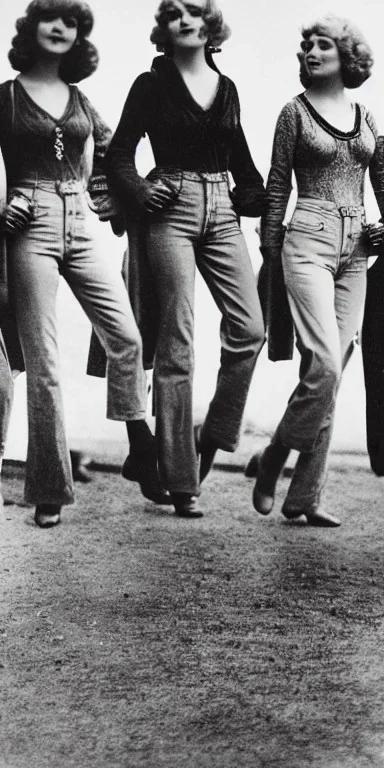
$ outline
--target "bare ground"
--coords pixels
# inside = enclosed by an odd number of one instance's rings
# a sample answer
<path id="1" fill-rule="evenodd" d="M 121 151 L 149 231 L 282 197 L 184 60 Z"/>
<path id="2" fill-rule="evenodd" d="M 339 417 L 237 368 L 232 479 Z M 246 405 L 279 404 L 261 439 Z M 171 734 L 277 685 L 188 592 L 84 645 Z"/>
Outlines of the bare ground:
<path id="1" fill-rule="evenodd" d="M 5 507 L 5 520 L 1 527 L 0 697 L 1 768 L 305 768 L 363 768 L 384 766 L 384 652 L 383 483 L 370 472 L 365 456 L 333 455 L 325 503 L 344 520 L 340 530 L 319 530 L 285 521 L 278 511 L 289 480 L 282 479 L 277 510 L 266 520 L 256 515 L 250 502 L 253 483 L 237 471 L 213 471 L 202 498 L 207 515 L 200 521 L 175 519 L 170 510 L 144 502 L 136 487 L 111 472 L 95 472 L 92 484 L 78 487 L 76 505 L 65 512 L 62 525 L 48 531 L 38 530 L 32 522 L 32 510 L 15 504 Z M 21 467 L 6 467 L 5 495 L 16 502 L 22 495 Z M 244 447 L 235 461 L 245 461 Z"/>

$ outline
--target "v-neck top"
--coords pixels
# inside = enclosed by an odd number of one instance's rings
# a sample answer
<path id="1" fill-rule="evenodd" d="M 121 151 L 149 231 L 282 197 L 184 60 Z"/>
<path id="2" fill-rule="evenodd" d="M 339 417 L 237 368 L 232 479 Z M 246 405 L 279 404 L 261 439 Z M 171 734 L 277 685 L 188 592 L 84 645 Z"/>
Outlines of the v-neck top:
<path id="1" fill-rule="evenodd" d="M 209 103 L 204 107 L 195 100 L 192 94 L 180 72 L 173 62 L 171 64 L 171 68 L 174 69 L 173 75 L 179 78 L 181 88 L 184 89 L 184 96 L 186 100 L 190 102 L 197 112 L 200 110 L 203 114 L 209 113 L 211 109 L 214 109 L 216 100 L 219 99 L 221 90 L 224 85 L 224 80 L 222 75 L 218 72 L 218 81 L 215 90 Z"/>
<path id="2" fill-rule="evenodd" d="M 267 184 L 268 205 L 266 214 L 262 217 L 261 226 L 262 246 L 280 248 L 282 225 L 292 187 L 292 171 L 296 179 L 298 196 L 332 201 L 339 208 L 343 206 L 362 206 L 364 202 L 364 188 L 365 174 L 368 166 L 372 183 L 381 214 L 384 215 L 384 183 L 383 164 L 377 144 L 377 131 L 373 117 L 361 104 L 355 104 L 355 120 L 353 129 L 348 132 L 341 131 L 326 121 L 311 104 L 304 94 L 300 94 L 285 105 L 278 118 L 274 137 L 271 167 Z"/>
<path id="3" fill-rule="evenodd" d="M 69 93 L 65 108 L 60 118 L 56 118 L 48 111 L 36 102 L 25 87 L 17 77 L 14 82 L 14 87 L 20 89 L 25 99 L 29 102 L 32 109 L 37 110 L 47 119 L 52 121 L 58 125 L 64 124 L 73 106 L 73 101 L 76 95 L 73 85 L 68 84 Z"/>
<path id="4" fill-rule="evenodd" d="M 250 195 L 266 197 L 262 178 L 254 164 L 241 126 L 239 101 L 236 88 L 232 80 L 220 73 L 217 89 L 210 105 L 206 109 L 196 102 L 172 59 L 164 56 L 154 58 L 151 71 L 143 73 L 136 79 L 129 93 L 116 131 L 112 139 L 106 158 L 107 173 L 118 194 L 126 201 L 140 203 L 141 195 L 146 191 L 146 181 L 139 176 L 135 164 L 135 156 L 138 143 L 146 133 L 149 137 L 157 167 L 210 172 L 230 171 L 237 186 L 247 187 Z"/>
<path id="5" fill-rule="evenodd" d="M 361 125 L 361 113 L 360 106 L 357 102 L 354 106 L 354 125 L 351 131 L 346 132 L 339 129 L 328 122 L 316 109 L 308 99 L 304 92 L 296 97 L 301 100 L 317 123 L 328 133 L 336 138 L 343 140 L 348 140 L 354 138 L 359 134 Z"/>
<path id="6" fill-rule="evenodd" d="M 26 179 L 42 179 L 55 180 L 81 178 L 83 174 L 83 155 L 85 142 L 92 131 L 95 143 L 94 163 L 90 188 L 101 191 L 108 188 L 102 163 L 111 135 L 111 131 L 102 120 L 83 93 L 74 85 L 69 85 L 69 98 L 63 114 L 59 119 L 54 117 L 32 98 L 19 80 L 15 78 L 13 87 L 14 99 L 12 108 L 11 89 L 11 80 L 0 85 L 0 145 L 4 158 L 9 186 L 19 183 Z M 63 147 L 61 159 L 54 147 L 58 132 Z"/>

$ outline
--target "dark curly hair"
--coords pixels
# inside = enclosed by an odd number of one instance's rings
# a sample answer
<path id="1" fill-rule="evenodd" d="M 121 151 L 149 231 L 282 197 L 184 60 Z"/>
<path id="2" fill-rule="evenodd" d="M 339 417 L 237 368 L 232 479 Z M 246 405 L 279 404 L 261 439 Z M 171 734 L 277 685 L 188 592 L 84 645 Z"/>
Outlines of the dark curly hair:
<path id="1" fill-rule="evenodd" d="M 336 44 L 340 58 L 342 79 L 345 87 L 351 89 L 358 87 L 370 77 L 374 61 L 371 49 L 359 29 L 347 19 L 329 14 L 318 20 L 311 25 L 302 29 L 303 42 L 301 47 L 305 48 L 305 43 L 312 34 L 323 35 L 332 39 Z M 311 77 L 305 65 L 305 55 L 302 51 L 297 54 L 300 62 L 300 81 L 306 89 L 311 85 Z"/>
<path id="2" fill-rule="evenodd" d="M 13 69 L 23 73 L 28 71 L 35 64 L 38 53 L 36 35 L 38 23 L 48 14 L 55 14 L 57 18 L 62 16 L 66 17 L 70 16 L 75 18 L 77 23 L 77 39 L 72 49 L 62 56 L 59 71 L 61 78 L 67 83 L 76 83 L 89 76 L 96 70 L 99 60 L 97 49 L 87 38 L 91 33 L 94 21 L 93 14 L 88 4 L 79 0 L 33 0 L 28 6 L 24 16 L 17 19 L 16 24 L 17 35 L 12 39 L 12 47 L 8 54 L 9 60 Z"/>
<path id="3" fill-rule="evenodd" d="M 202 16 L 205 23 L 205 29 L 208 39 L 207 45 L 213 53 L 216 48 L 229 38 L 231 31 L 227 24 L 224 22 L 222 13 L 216 6 L 215 0 L 206 0 L 205 4 L 202 10 Z M 150 39 L 156 46 L 158 51 L 163 51 L 168 55 L 172 55 L 172 46 L 170 43 L 167 29 L 169 20 L 168 12 L 175 7 L 172 0 L 162 0 L 155 15 L 156 25 L 151 32 Z"/>

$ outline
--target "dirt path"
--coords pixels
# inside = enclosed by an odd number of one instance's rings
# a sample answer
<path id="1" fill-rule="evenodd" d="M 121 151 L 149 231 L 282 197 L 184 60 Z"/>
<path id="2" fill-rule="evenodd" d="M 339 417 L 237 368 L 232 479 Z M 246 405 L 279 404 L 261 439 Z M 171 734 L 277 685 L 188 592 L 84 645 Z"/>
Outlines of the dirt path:
<path id="1" fill-rule="evenodd" d="M 278 512 L 263 520 L 254 514 L 250 502 L 252 483 L 239 473 L 214 471 L 202 498 L 208 514 L 200 521 L 181 521 L 165 509 L 144 503 L 136 488 L 115 474 L 95 473 L 92 485 L 78 487 L 78 500 L 58 528 L 42 532 L 31 523 L 32 510 L 8 505 L 1 533 L 1 609 L 0 624 L 1 768 L 305 768 L 361 768 L 384 765 L 384 663 L 383 482 L 371 475 L 365 457 L 333 457 L 326 499 L 330 507 L 344 519 L 339 530 L 318 530 L 285 521 Z M 19 469 L 7 469 L 6 495 L 20 500 L 22 487 Z"/>

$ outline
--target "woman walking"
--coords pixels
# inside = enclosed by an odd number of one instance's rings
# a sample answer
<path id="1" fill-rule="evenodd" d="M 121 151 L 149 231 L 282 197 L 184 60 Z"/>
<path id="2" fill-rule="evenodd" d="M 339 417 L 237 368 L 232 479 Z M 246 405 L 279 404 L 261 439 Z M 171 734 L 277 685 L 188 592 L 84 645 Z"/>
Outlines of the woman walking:
<path id="1" fill-rule="evenodd" d="M 58 524 L 62 505 L 73 503 L 73 483 L 64 426 L 59 373 L 55 304 L 60 274 L 64 277 L 92 323 L 106 352 L 108 363 L 108 418 L 126 421 L 138 482 L 149 482 L 149 493 L 157 500 L 165 500 L 157 479 L 152 436 L 145 421 L 146 407 L 146 383 L 142 363 L 141 340 L 122 280 L 107 269 L 88 230 L 88 207 L 84 178 L 87 140 L 92 134 L 95 150 L 89 189 L 100 218 L 109 219 L 116 213 L 101 165 L 111 133 L 83 94 L 72 84 L 90 75 L 98 65 L 97 49 L 87 39 L 93 27 L 92 12 L 87 4 L 76 0 L 33 0 L 17 23 L 9 59 L 18 76 L 0 86 L 0 142 L 7 172 L 9 192 L 4 224 L 8 237 L 10 279 L 17 322 L 27 375 L 29 436 L 25 488 L 26 501 L 36 506 L 35 521 L 41 528 Z"/>
<path id="2" fill-rule="evenodd" d="M 244 407 L 256 360 L 264 339 L 263 322 L 250 260 L 238 220 L 238 215 L 259 216 L 263 209 L 265 194 L 261 177 L 253 164 L 241 126 L 238 95 L 234 83 L 216 69 L 211 52 L 228 37 L 229 31 L 213 0 L 165 0 L 159 6 L 151 39 L 166 55 L 155 58 L 151 71 L 139 76 L 132 87 L 107 155 L 109 179 L 127 212 L 130 258 L 134 258 L 130 225 L 136 212 L 144 231 L 140 270 L 145 257 L 153 286 L 152 301 L 158 304 L 158 322 L 154 369 L 154 397 L 156 413 L 156 434 L 162 483 L 170 491 L 176 514 L 195 518 L 202 514 L 197 501 L 201 482 L 210 470 L 217 448 L 232 452 L 237 444 Z M 192 415 L 194 288 L 196 266 L 201 273 L 221 313 L 221 363 L 216 390 L 200 433 L 194 435 Z M 149 136 L 157 165 L 145 180 L 138 175 L 135 165 L 135 152 L 140 139 L 146 132 Z M 233 176 L 237 188 L 230 193 L 228 172 Z"/>
<path id="3" fill-rule="evenodd" d="M 329 16 L 304 29 L 300 55 L 301 81 L 306 90 L 286 104 L 277 121 L 270 172 L 267 187 L 269 206 L 262 223 L 261 237 L 264 258 L 273 270 L 281 255 L 284 278 L 301 358 L 300 380 L 290 399 L 284 415 L 270 443 L 258 460 L 258 470 L 253 500 L 256 510 L 265 515 L 272 511 L 277 480 L 292 448 L 300 452 L 282 511 L 287 518 L 292 519 L 304 514 L 311 525 L 338 526 L 341 521 L 330 511 L 319 508 L 331 436 L 335 402 L 344 364 L 348 358 L 351 341 L 359 325 L 366 289 L 366 271 L 369 248 L 363 200 L 365 170 L 369 167 L 380 211 L 384 213 L 384 190 L 376 147 L 377 132 L 373 118 L 363 105 L 349 101 L 346 90 L 358 87 L 369 77 L 373 63 L 371 51 L 361 34 L 347 19 Z M 288 224 L 280 255 L 282 225 L 291 189 L 292 170 L 296 175 L 298 198 L 292 219 Z"/>

